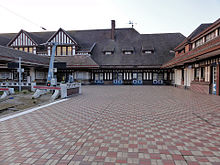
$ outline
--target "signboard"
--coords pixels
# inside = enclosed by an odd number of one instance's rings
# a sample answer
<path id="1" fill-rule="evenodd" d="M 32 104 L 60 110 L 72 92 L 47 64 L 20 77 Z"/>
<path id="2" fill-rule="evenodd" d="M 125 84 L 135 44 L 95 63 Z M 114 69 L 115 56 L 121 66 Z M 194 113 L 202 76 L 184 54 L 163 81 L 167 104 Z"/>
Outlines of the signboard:
<path id="1" fill-rule="evenodd" d="M 8 64 L 8 69 L 12 69 L 19 68 L 19 64 L 20 63 L 10 62 Z"/>
<path id="2" fill-rule="evenodd" d="M 67 68 L 66 67 L 66 62 L 54 62 L 54 68 L 63 69 Z"/>

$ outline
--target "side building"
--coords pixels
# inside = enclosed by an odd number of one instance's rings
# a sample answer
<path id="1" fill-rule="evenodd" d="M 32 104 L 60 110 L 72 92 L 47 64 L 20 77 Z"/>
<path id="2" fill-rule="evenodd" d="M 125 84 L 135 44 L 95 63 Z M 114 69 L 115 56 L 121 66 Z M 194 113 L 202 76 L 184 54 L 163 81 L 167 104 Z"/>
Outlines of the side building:
<path id="1" fill-rule="evenodd" d="M 76 80 L 86 84 L 166 84 L 170 84 L 173 80 L 173 74 L 172 69 L 161 68 L 162 65 L 172 59 L 175 55 L 174 48 L 186 38 L 182 34 L 178 33 L 145 34 L 141 34 L 132 28 L 115 28 L 115 21 L 113 19 L 111 25 L 111 29 L 87 30 L 72 30 L 66 31 L 61 28 L 57 31 L 37 32 L 29 32 L 22 30 L 18 33 L 0 34 L 0 45 L 15 49 L 16 50 L 22 52 L 27 52 L 30 54 L 34 54 L 37 56 L 50 56 L 52 52 L 51 42 L 57 43 L 55 60 L 59 62 L 66 62 L 67 68 L 58 69 L 56 75 L 59 82 L 67 80 L 71 74 Z M 0 81 L 4 81 L 3 77 L 0 76 Z M 1 70 L 0 72 L 5 72 L 5 70 Z"/>
<path id="2" fill-rule="evenodd" d="M 180 44 L 175 48 L 175 58 L 163 65 L 163 68 L 169 68 L 174 70 L 175 74 L 175 79 L 174 84 L 179 87 L 189 88 L 190 89 L 197 92 L 209 94 L 220 95 L 220 85 L 219 83 L 220 71 L 219 67 L 220 63 L 220 18 L 213 23 L 202 24 L 197 28 Z"/>

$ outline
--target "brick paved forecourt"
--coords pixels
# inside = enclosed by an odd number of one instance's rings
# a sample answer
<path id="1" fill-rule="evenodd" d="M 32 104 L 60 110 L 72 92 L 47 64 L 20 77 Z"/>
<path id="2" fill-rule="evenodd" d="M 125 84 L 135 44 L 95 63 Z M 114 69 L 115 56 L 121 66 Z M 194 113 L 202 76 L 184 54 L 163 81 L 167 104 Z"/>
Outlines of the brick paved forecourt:
<path id="1" fill-rule="evenodd" d="M 0 122 L 0 165 L 15 165 L 22 164 L 26 165 L 30 164 L 41 165 L 62 165 L 66 164 L 73 165 L 106 165 L 125 164 L 140 165 L 144 164 L 171 165 L 183 165 L 187 164 L 192 165 L 220 165 L 220 97 L 218 96 L 197 94 L 193 92 L 172 87 L 158 86 L 83 86 L 83 94 L 79 96 L 73 97 L 67 100 L 15 118 Z"/>

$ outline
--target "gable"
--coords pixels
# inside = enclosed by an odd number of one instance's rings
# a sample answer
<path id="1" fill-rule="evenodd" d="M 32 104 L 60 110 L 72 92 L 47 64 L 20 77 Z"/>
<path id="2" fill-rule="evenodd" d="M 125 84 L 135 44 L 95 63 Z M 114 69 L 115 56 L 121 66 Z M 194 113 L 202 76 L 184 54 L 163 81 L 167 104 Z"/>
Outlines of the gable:
<path id="1" fill-rule="evenodd" d="M 37 45 L 35 41 L 33 41 L 33 40 L 25 31 L 21 30 L 18 34 L 19 35 L 14 36 L 16 37 L 12 39 L 8 44 L 8 46 L 16 47 L 17 46 L 33 46 Z"/>
<path id="2" fill-rule="evenodd" d="M 57 32 L 53 35 L 52 36 L 47 42 L 50 42 L 62 44 L 76 44 L 76 43 L 71 36 L 67 34 L 64 30 L 60 28 Z"/>

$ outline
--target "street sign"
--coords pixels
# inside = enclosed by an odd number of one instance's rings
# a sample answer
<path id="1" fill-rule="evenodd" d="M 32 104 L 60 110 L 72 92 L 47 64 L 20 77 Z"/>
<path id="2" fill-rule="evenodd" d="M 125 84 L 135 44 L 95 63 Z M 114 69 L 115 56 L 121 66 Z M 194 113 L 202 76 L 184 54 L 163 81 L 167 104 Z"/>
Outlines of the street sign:
<path id="1" fill-rule="evenodd" d="M 13 62 L 9 62 L 8 65 L 8 69 L 12 69 L 19 68 L 19 63 Z"/>

